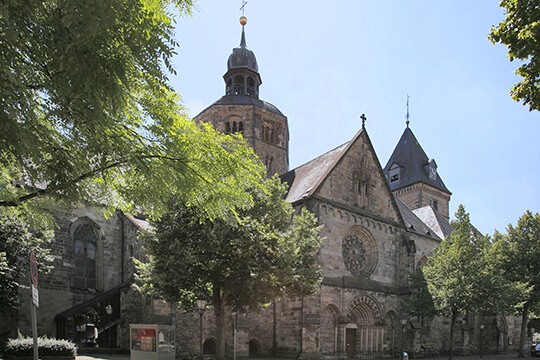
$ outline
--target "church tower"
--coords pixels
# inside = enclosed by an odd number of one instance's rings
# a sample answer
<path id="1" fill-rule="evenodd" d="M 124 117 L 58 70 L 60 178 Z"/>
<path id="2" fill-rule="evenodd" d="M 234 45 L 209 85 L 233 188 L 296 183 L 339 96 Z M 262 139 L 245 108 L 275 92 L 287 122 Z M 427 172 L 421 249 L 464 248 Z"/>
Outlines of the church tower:
<path id="1" fill-rule="evenodd" d="M 269 177 L 275 173 L 282 174 L 288 171 L 289 161 L 288 152 L 289 136 L 288 121 L 278 108 L 267 102 L 259 99 L 259 88 L 262 83 L 255 55 L 246 45 L 245 26 L 247 22 L 246 16 L 241 16 L 240 21 L 242 28 L 240 45 L 233 50 L 227 61 L 227 71 L 223 77 L 225 82 L 225 95 L 200 113 L 194 119 L 197 123 L 209 122 L 219 131 L 226 134 L 241 133 L 249 146 L 253 148 L 256 154 L 267 167 Z"/>
<path id="2" fill-rule="evenodd" d="M 388 180 L 391 189 L 394 195 L 413 211 L 426 206 L 430 206 L 448 220 L 449 218 L 449 204 L 451 193 L 445 185 L 437 171 L 437 165 L 434 159 L 429 159 L 409 127 L 409 122 L 407 118 L 407 126 L 385 167 L 384 172 Z"/>

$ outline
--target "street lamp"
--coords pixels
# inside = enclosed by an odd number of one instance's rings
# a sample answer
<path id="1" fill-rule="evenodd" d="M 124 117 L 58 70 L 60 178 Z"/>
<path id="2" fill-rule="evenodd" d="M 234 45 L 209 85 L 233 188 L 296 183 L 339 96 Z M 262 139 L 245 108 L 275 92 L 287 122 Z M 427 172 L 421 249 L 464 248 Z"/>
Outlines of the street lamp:
<path id="1" fill-rule="evenodd" d="M 483 330 L 485 326 L 484 324 L 480 324 L 479 326 L 480 330 L 480 358 L 483 358 Z"/>
<path id="2" fill-rule="evenodd" d="M 202 330 L 202 318 L 204 313 L 206 309 L 206 300 L 200 299 L 199 298 L 196 302 L 197 312 L 199 313 L 200 317 L 200 331 L 199 335 L 200 345 L 200 356 L 202 360 L 203 358 L 203 349 Z"/>
<path id="3" fill-rule="evenodd" d="M 400 321 L 402 328 L 401 344 L 401 348 L 400 359 L 403 359 L 403 354 L 404 354 L 403 350 L 404 336 L 405 331 L 405 327 L 407 323 L 407 319 L 405 318 L 401 318 Z"/>
<path id="4" fill-rule="evenodd" d="M 110 320 L 113 309 L 110 303 L 106 306 L 106 308 L 105 309 L 108 316 L 108 335 L 109 355 L 111 355 L 111 325 Z"/>

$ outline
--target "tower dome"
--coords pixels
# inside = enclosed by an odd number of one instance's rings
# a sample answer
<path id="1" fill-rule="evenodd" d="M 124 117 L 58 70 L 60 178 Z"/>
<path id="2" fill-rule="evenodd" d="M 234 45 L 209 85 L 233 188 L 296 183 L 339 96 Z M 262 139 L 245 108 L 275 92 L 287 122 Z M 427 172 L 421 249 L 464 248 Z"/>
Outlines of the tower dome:
<path id="1" fill-rule="evenodd" d="M 247 22 L 247 18 L 243 16 L 239 19 L 242 26 L 241 42 L 239 46 L 233 49 L 232 53 L 229 57 L 227 63 L 227 73 L 223 76 L 226 84 L 226 95 L 247 95 L 255 98 L 259 98 L 259 87 L 262 82 L 258 71 L 258 67 L 255 55 L 253 51 L 247 48 L 246 44 L 244 27 Z"/>
<path id="2" fill-rule="evenodd" d="M 244 26 L 242 26 L 242 31 L 241 42 L 239 47 L 234 48 L 232 54 L 229 56 L 227 64 L 228 71 L 232 69 L 246 68 L 258 73 L 258 67 L 255 55 L 253 51 L 247 48 L 245 38 Z"/>

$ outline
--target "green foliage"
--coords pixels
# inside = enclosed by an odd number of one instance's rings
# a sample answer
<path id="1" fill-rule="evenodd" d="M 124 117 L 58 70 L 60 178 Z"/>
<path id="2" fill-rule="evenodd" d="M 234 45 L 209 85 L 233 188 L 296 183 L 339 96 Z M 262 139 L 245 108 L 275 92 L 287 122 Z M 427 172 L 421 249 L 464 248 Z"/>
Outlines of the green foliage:
<path id="1" fill-rule="evenodd" d="M 154 222 L 155 236 L 147 236 L 144 246 L 150 261 L 146 263 L 137 262 L 143 292 L 162 298 L 172 303 L 179 303 L 188 311 L 194 309 L 195 299 L 208 299 L 213 306 L 216 322 L 216 358 L 221 360 L 225 358 L 226 312 L 232 309 L 238 311 L 257 308 L 285 295 L 293 297 L 314 293 L 322 278 L 321 271 L 316 254 L 321 244 L 316 218 L 305 209 L 293 217 L 292 205 L 284 200 L 286 188 L 276 175 L 271 179 L 262 179 L 246 187 L 245 191 L 253 200 L 252 205 L 234 209 L 220 217 L 209 217 L 202 208 L 189 205 L 177 199 L 169 202 L 169 210 L 159 222 Z"/>
<path id="2" fill-rule="evenodd" d="M 451 223 L 455 229 L 435 250 L 435 254 L 424 268 L 425 277 L 436 308 L 442 316 L 450 317 L 454 314 L 462 314 L 468 311 L 473 311 L 481 309 L 485 306 L 483 296 L 490 281 L 490 274 L 486 272 L 487 266 L 485 253 L 489 244 L 484 237 L 477 233 L 470 223 L 469 214 L 465 212 L 465 208 L 461 204 L 456 213 L 456 220 Z"/>
<path id="3" fill-rule="evenodd" d="M 511 95 L 515 101 L 523 101 L 524 105 L 528 105 L 530 111 L 535 110 L 540 110 L 540 0 L 501 0 L 499 6 L 505 10 L 506 16 L 505 20 L 496 27 L 492 27 L 489 38 L 493 43 L 500 43 L 508 46 L 508 57 L 511 61 L 520 60 L 521 66 L 516 70 L 516 74 L 522 77 L 522 80 L 512 88 Z"/>
<path id="4" fill-rule="evenodd" d="M 237 210 L 237 214 L 211 219 L 200 209 L 175 201 L 169 202 L 170 210 L 155 226 L 155 234 L 146 237 L 145 248 L 150 258 L 149 263 L 138 263 L 143 291 L 161 297 L 170 302 L 179 302 L 186 308 L 193 309 L 195 299 L 203 298 L 221 301 L 238 310 L 246 307 L 255 308 L 268 303 L 282 295 L 296 296 L 314 293 L 321 279 L 321 271 L 315 255 L 321 243 L 315 217 L 305 209 L 293 217 L 291 205 L 283 199 L 286 187 L 276 178 L 263 180 L 264 191 L 257 186 L 249 189 L 254 201 L 253 206 Z"/>
<path id="5" fill-rule="evenodd" d="M 23 287 L 19 281 L 29 274 L 30 260 L 30 253 L 33 252 L 38 262 L 38 269 L 42 272 L 48 271 L 52 262 L 52 258 L 48 254 L 48 250 L 44 249 L 44 245 L 52 240 L 53 236 L 52 232 L 48 231 L 31 231 L 26 223 L 21 221 L 13 214 L 9 214 L 4 211 L 0 211 L 0 289 L 0 311 L 18 307 L 18 291 Z"/>
<path id="6" fill-rule="evenodd" d="M 250 203 L 249 197 L 239 189 L 245 187 L 244 180 L 260 176 L 261 166 L 254 161 L 255 156 L 238 137 L 222 137 L 208 126 L 197 126 L 184 116 L 179 97 L 168 84 L 168 73 L 172 72 L 171 59 L 175 51 L 173 25 L 178 14 L 188 14 L 192 6 L 192 0 L 91 0 L 87 1 L 69 0 L 22 1 L 6 0 L 0 7 L 0 170 L 0 207 L 18 207 L 23 212 L 35 213 L 55 202 L 64 208 L 83 203 L 102 206 L 107 215 L 118 209 L 130 212 L 142 212 L 157 219 L 165 209 L 164 202 L 172 193 L 181 196 L 186 203 L 205 207 L 209 214 L 218 214 L 228 205 Z"/>
<path id="7" fill-rule="evenodd" d="M 38 337 L 38 352 L 39 356 L 77 356 L 77 347 L 73 342 L 66 340 L 59 340 L 52 338 L 45 337 Z M 33 337 L 22 337 L 20 334 L 17 339 L 9 339 L 5 347 L 4 352 L 5 355 L 22 356 L 33 356 Z"/>
<path id="8" fill-rule="evenodd" d="M 526 303 L 530 311 L 540 315 L 540 216 L 538 213 L 534 215 L 528 210 L 518 221 L 517 226 L 508 225 L 506 236 L 499 234 L 495 243 L 497 248 L 498 262 L 499 267 L 507 279 L 513 282 L 518 282 L 527 283 L 532 289 L 525 294 L 525 298 L 518 299 L 514 304 L 518 309 L 522 309 Z"/>
<path id="9" fill-rule="evenodd" d="M 488 296 L 493 297 L 492 279 L 493 273 L 488 263 L 486 254 L 489 250 L 490 242 L 471 225 L 469 214 L 465 212 L 464 206 L 460 205 L 456 213 L 456 220 L 452 222 L 454 231 L 436 247 L 434 256 L 430 258 L 428 264 L 423 268 L 429 291 L 432 295 L 435 308 L 440 315 L 451 318 L 450 337 L 450 359 L 453 359 L 453 343 L 456 320 L 459 316 L 471 311 L 480 311 L 491 308 Z"/>
<path id="10" fill-rule="evenodd" d="M 540 264 L 539 260 L 540 252 L 540 216 L 537 212 L 534 216 L 529 210 L 518 220 L 517 226 L 508 225 L 506 236 L 496 232 L 494 247 L 494 257 L 497 268 L 507 281 L 515 285 L 518 290 L 514 296 L 507 300 L 509 309 L 513 312 L 522 315 L 522 326 L 520 340 L 520 349 L 524 347 L 528 317 L 532 314 L 540 315 Z"/>
<path id="11" fill-rule="evenodd" d="M 428 285 L 425 279 L 422 268 L 418 268 L 416 272 L 409 274 L 408 278 L 411 295 L 404 300 L 404 306 L 408 315 L 420 319 L 431 319 L 438 314 L 434 304 L 432 296 L 428 289 Z"/>

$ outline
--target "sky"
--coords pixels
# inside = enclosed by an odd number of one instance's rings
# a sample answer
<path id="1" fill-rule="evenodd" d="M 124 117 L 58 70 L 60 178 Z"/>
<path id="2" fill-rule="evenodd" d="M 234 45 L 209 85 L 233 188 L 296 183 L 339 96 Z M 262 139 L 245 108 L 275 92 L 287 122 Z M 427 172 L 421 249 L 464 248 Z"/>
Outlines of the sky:
<path id="1" fill-rule="evenodd" d="M 525 211 L 540 212 L 540 154 L 538 140 L 540 133 L 540 114 L 510 99 L 510 88 L 520 80 L 514 73 L 520 63 L 508 61 L 506 47 L 500 44 L 493 45 L 487 38 L 490 28 L 505 19 L 497 0 L 345 0 L 333 1 L 311 0 L 248 0 L 244 10 L 249 23 L 245 27 L 247 47 L 255 52 L 261 77 L 260 98 L 273 104 L 288 118 L 290 135 L 289 152 L 291 170 L 350 140 L 361 127 L 361 113 L 367 116 L 366 128 L 383 168 L 405 129 L 406 101 L 409 94 L 410 127 L 429 158 L 435 158 L 439 174 L 451 192 L 450 213 L 452 218 L 459 204 L 464 204 L 474 224 L 482 233 L 492 235 L 495 229 L 505 233 L 508 224 L 515 224 Z M 179 92 L 190 116 L 194 116 L 225 94 L 223 76 L 227 70 L 227 60 L 233 48 L 239 46 L 241 33 L 240 22 L 242 0 L 196 0 L 196 8 L 191 17 L 178 18 L 175 37 L 180 44 L 173 62 L 178 74 L 170 77 L 172 86 Z"/>

